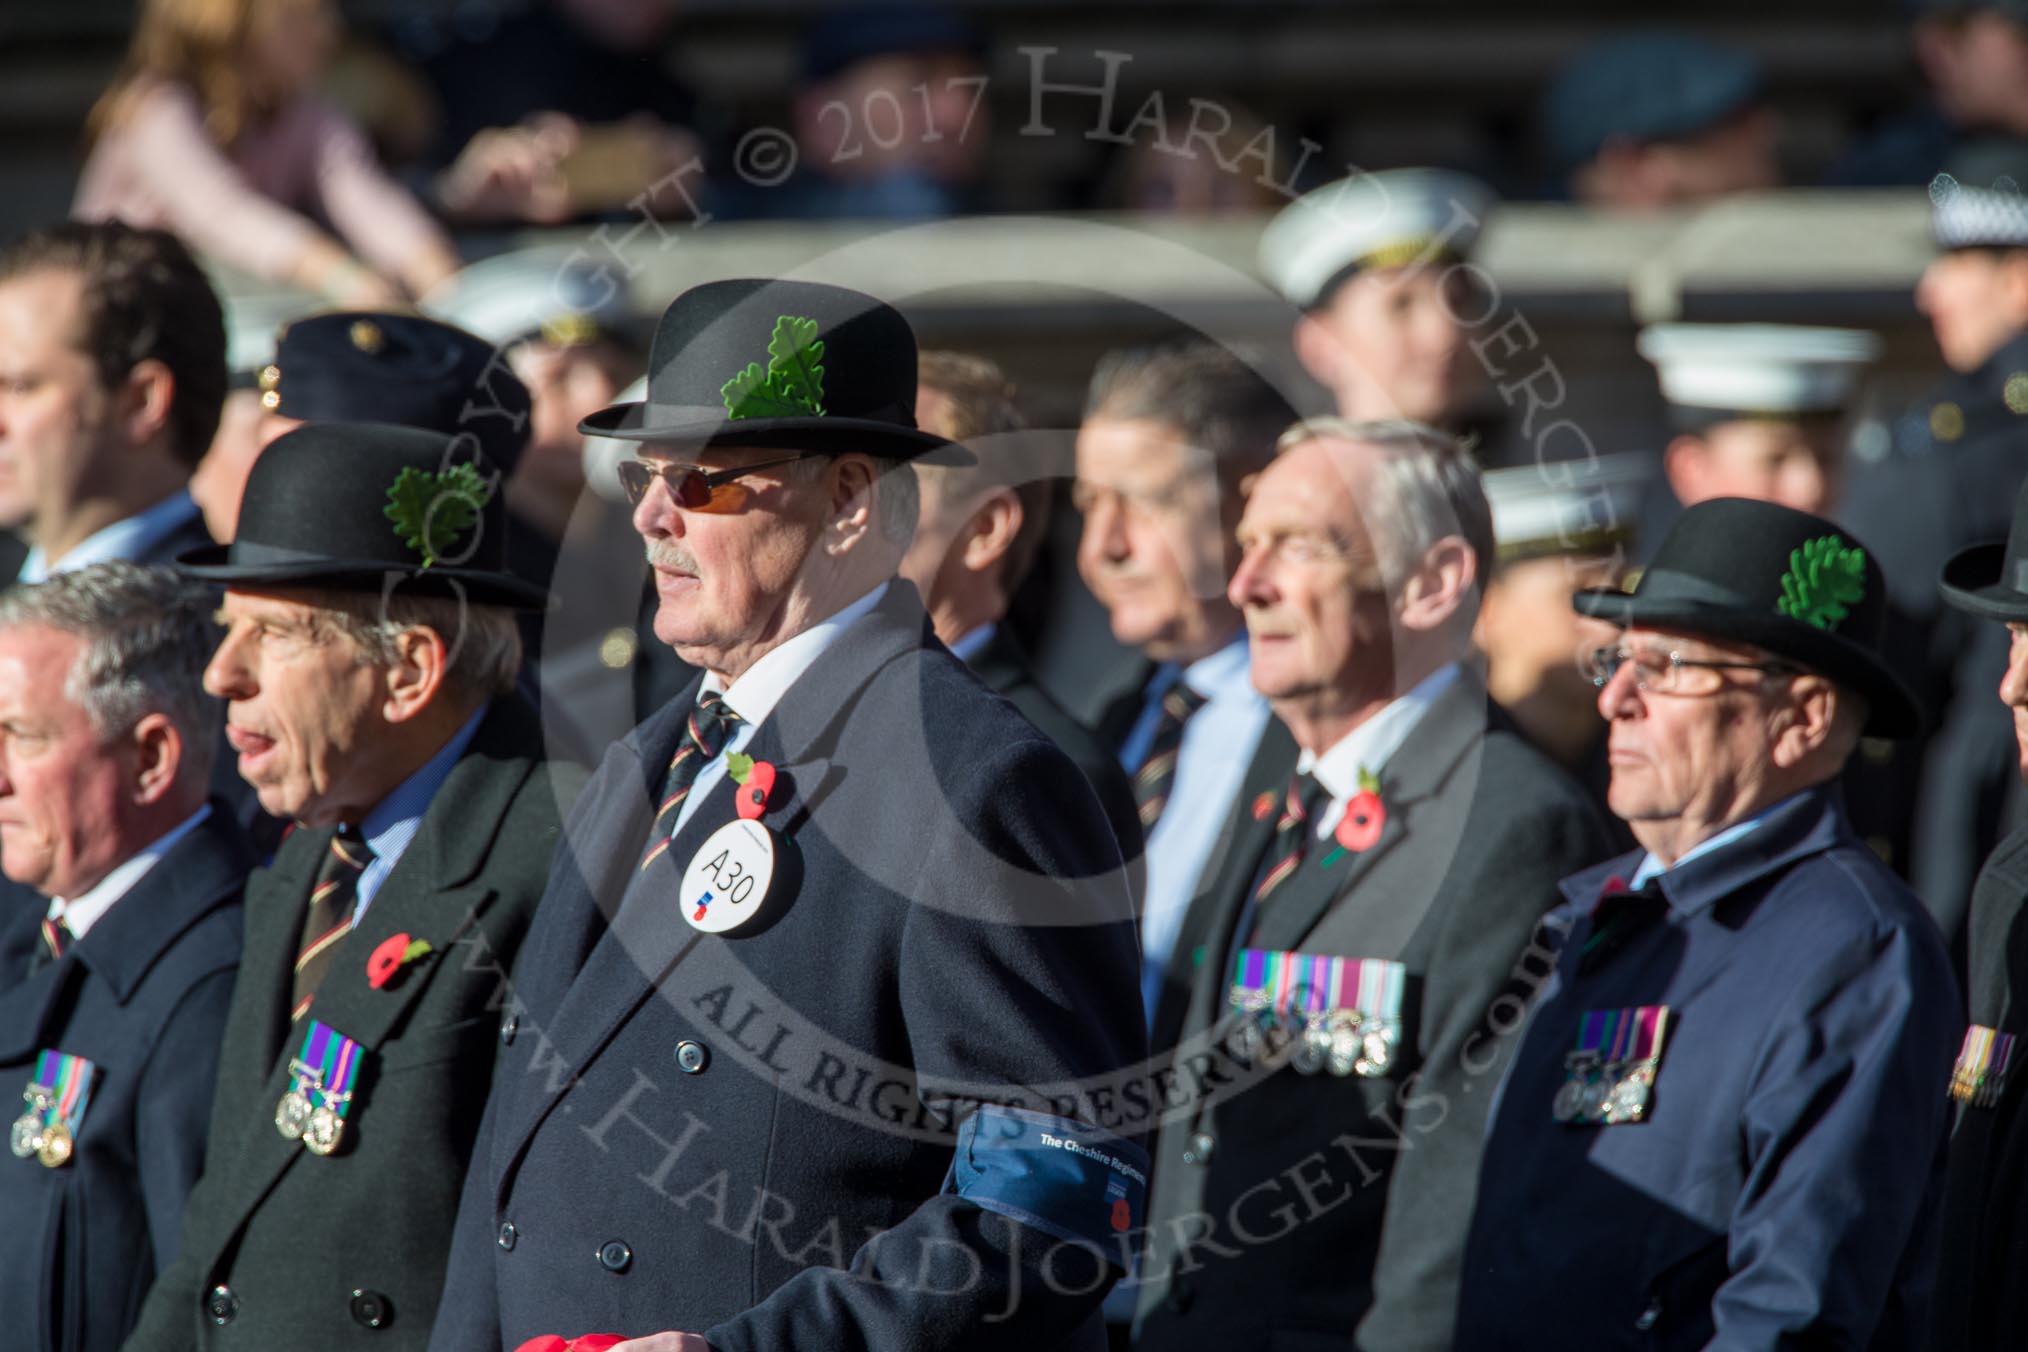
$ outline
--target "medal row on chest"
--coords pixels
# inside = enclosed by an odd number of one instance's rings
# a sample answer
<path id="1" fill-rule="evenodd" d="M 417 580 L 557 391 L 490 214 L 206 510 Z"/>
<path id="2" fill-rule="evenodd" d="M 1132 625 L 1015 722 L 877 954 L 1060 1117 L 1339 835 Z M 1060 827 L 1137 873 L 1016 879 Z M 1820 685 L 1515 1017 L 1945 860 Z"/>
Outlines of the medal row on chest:
<path id="1" fill-rule="evenodd" d="M 1252 1059 L 1290 1042 L 1289 1065 L 1299 1073 L 1309 1075 L 1326 1072 L 1339 1077 L 1384 1078 L 1399 1062 L 1406 969 L 1400 962 L 1248 948 L 1237 954 L 1227 1004 L 1243 1016 L 1239 1028 L 1242 1050 Z"/>

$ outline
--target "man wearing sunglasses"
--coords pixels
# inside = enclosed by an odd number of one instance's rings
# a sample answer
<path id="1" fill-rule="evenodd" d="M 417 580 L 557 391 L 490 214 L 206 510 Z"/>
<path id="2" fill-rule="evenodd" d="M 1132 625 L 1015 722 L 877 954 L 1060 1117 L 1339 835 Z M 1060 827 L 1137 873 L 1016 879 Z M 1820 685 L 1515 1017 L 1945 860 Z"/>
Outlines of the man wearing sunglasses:
<path id="1" fill-rule="evenodd" d="M 1113 1130 L 1109 1075 L 1143 1057 L 1132 904 L 1119 849 L 1093 791 L 1071 761 L 935 641 L 916 590 L 895 575 L 918 514 L 912 461 L 970 454 L 916 427 L 916 342 L 904 318 L 871 297 L 819 284 L 739 280 L 697 286 L 670 305 L 653 340 L 647 401 L 594 414 L 584 430 L 640 444 L 623 477 L 660 600 L 654 631 L 701 675 L 609 754 L 567 827 L 502 1033 L 501 1082 L 486 1108 L 431 1347 L 464 1352 L 610 1332 L 642 1351 L 810 1346 L 973 1347 L 984 1328 L 1012 1347 L 1098 1338 L 1097 1306 L 1128 1258 L 1123 1239 L 1143 1224 L 1146 1154 Z"/>
<path id="2" fill-rule="evenodd" d="M 1909 736 L 1920 713 L 1881 655 L 1886 583 L 1869 549 L 1824 519 L 1769 503 L 1717 498 L 1685 510 L 1633 592 L 1580 592 L 1572 604 L 1623 629 L 1590 663 L 1609 730 L 1610 804 L 1644 848 L 1565 880 L 1561 949 L 1498 1095 L 1465 1256 L 1457 1351 L 1621 1345 L 1637 1334 L 1659 1347 L 1922 1346 L 1951 1061 L 1962 1031 L 1956 985 L 1941 938 L 1924 908 L 1850 828 L 1834 783 L 1863 736 Z"/>

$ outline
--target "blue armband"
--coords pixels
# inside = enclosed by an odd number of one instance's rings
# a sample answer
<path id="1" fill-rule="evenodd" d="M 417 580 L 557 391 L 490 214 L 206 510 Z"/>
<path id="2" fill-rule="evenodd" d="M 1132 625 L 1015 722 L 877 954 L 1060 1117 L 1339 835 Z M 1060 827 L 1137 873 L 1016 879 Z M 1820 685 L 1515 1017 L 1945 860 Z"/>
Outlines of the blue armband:
<path id="1" fill-rule="evenodd" d="M 1117 1266 L 1123 1263 L 1122 1237 L 1139 1227 L 1145 1219 L 1148 1157 L 1143 1148 L 1115 1134 L 1065 1118 L 988 1103 L 977 1110 L 959 1127 L 955 1157 L 944 1191 L 1063 1240 L 1093 1244 Z"/>

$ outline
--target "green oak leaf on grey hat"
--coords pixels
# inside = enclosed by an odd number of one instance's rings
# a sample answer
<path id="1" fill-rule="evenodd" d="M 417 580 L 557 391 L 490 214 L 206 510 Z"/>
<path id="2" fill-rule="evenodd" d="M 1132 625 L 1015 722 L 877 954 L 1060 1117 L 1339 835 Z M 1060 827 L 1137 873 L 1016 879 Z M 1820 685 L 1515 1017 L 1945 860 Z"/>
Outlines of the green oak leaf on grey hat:
<path id="1" fill-rule="evenodd" d="M 1914 736 L 1924 722 L 1918 701 L 1888 663 L 1883 650 L 1887 589 L 1873 553 L 1832 521 L 1774 504 L 1739 498 L 1719 498 L 1692 505 L 1679 516 L 1631 592 L 1596 588 L 1578 592 L 1571 601 L 1577 612 L 1623 626 L 1638 626 L 1751 645 L 1828 678 L 1864 698 L 1869 708 L 1868 736 Z"/>

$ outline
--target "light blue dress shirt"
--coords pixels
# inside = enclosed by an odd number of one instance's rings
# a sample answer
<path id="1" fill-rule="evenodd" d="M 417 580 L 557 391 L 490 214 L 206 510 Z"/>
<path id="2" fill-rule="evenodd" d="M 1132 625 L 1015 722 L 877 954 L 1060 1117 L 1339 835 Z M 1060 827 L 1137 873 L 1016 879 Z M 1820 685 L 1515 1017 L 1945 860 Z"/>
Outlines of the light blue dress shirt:
<path id="1" fill-rule="evenodd" d="M 1631 889 L 1637 890 L 1658 875 L 1745 837 L 1756 831 L 1770 815 L 1797 795 L 1790 795 L 1753 816 L 1719 831 L 1690 849 L 1677 859 L 1674 865 L 1665 866 L 1651 853 L 1645 853 L 1629 885 Z"/>
<path id="2" fill-rule="evenodd" d="M 97 563 L 118 560 L 133 560 L 198 514 L 198 508 L 187 491 L 179 491 L 150 508 L 100 529 L 71 550 L 52 568 L 40 546 L 31 547 L 21 565 L 16 581 L 26 584 L 46 581 L 51 574 L 79 569 Z"/>
<path id="3" fill-rule="evenodd" d="M 358 925 L 379 889 L 416 836 L 428 807 L 471 741 L 490 705 L 484 705 L 421 767 L 366 814 L 359 828 L 374 857 L 363 871 L 357 885 L 353 924 Z"/>
<path id="4" fill-rule="evenodd" d="M 1122 744 L 1120 762 L 1131 775 L 1146 759 L 1159 722 L 1161 700 L 1179 679 L 1206 701 L 1186 723 L 1168 803 L 1145 844 L 1146 877 L 1142 924 L 1144 1010 L 1151 1022 L 1163 975 L 1202 873 L 1250 765 L 1270 715 L 1268 704 L 1251 686 L 1248 645 L 1243 634 L 1221 649 L 1183 668 L 1171 663 L 1158 668 L 1145 688 L 1143 710 Z"/>

